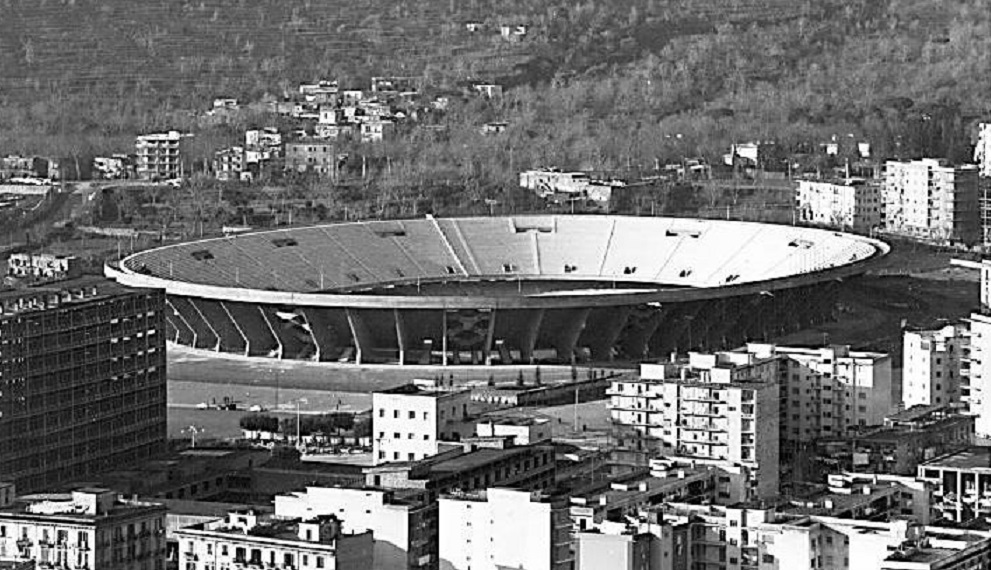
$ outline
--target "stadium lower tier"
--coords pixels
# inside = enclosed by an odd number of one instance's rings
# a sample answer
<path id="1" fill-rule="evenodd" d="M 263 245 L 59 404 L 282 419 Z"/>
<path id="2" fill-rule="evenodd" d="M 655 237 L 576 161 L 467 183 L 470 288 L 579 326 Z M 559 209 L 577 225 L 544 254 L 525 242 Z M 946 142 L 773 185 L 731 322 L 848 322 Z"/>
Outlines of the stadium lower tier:
<path id="1" fill-rule="evenodd" d="M 712 350 L 736 347 L 745 341 L 771 338 L 833 320 L 839 281 L 831 280 L 794 288 L 705 300 L 674 303 L 539 309 L 384 309 L 284 306 L 178 296 L 168 296 L 167 327 L 170 340 L 189 347 L 251 357 L 364 364 L 435 365 L 601 362 L 667 356 L 671 351 Z"/>

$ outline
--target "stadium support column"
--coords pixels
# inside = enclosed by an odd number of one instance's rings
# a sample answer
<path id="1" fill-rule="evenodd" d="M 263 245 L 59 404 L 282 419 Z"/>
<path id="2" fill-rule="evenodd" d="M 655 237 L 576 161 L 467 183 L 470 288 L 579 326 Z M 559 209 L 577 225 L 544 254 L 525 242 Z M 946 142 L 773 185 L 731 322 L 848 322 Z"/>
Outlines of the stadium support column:
<path id="1" fill-rule="evenodd" d="M 613 351 L 630 318 L 631 307 L 627 306 L 612 307 L 593 309 L 587 321 L 586 326 L 579 341 L 582 346 L 589 346 L 592 360 L 601 362 L 612 360 L 613 356 Z"/>
<path id="2" fill-rule="evenodd" d="M 563 362 L 570 363 L 575 363 L 575 348 L 578 340 L 587 322 L 591 309 L 589 308 L 569 310 L 563 324 L 559 330 L 555 331 L 554 342 L 554 347 L 557 353 L 557 358 Z"/>
<path id="3" fill-rule="evenodd" d="M 407 332 L 407 328 L 403 314 L 399 309 L 393 309 L 394 313 L 398 350 L 399 362 L 400 366 L 405 364 L 405 357 L 407 350 L 407 340 L 408 336 Z"/>
<path id="4" fill-rule="evenodd" d="M 535 309 L 527 314 L 524 332 L 520 341 L 520 345 L 521 359 L 526 363 L 532 364 L 534 361 L 534 352 L 544 315 L 544 309 Z"/>
<path id="5" fill-rule="evenodd" d="M 448 365 L 448 344 L 447 309 L 442 309 L 442 332 L 441 341 L 442 363 L 443 367 Z"/>
<path id="6" fill-rule="evenodd" d="M 371 353 L 372 346 L 371 337 L 366 324 L 360 317 L 359 311 L 352 309 L 346 309 L 346 314 L 348 323 L 356 348 L 356 364 L 362 364 L 363 358 Z"/>
<path id="7" fill-rule="evenodd" d="M 487 331 L 485 339 L 484 352 L 484 361 L 485 365 L 492 365 L 492 352 L 495 332 L 495 328 L 497 315 L 496 316 L 497 311 L 494 307 L 490 313 L 490 317 Z"/>

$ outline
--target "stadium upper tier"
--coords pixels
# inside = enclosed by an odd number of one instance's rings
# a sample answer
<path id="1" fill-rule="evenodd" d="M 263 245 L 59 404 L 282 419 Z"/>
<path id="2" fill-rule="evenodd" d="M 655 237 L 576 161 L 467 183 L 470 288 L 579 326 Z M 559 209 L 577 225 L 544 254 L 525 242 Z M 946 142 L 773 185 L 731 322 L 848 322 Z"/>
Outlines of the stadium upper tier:
<path id="1" fill-rule="evenodd" d="M 167 246 L 134 254 L 123 260 L 113 276 L 127 284 L 165 287 L 169 293 L 205 297 L 225 297 L 261 301 L 274 292 L 313 299 L 320 295 L 324 304 L 347 304 L 344 298 L 370 300 L 377 292 L 401 285 L 470 281 L 554 281 L 556 286 L 548 292 L 520 291 L 518 296 L 547 298 L 590 295 L 589 281 L 622 283 L 618 290 L 593 289 L 598 296 L 692 291 L 765 285 L 771 291 L 775 282 L 816 275 L 821 280 L 845 273 L 888 250 L 877 240 L 826 230 L 745 222 L 675 218 L 560 215 L 358 222 L 257 232 Z M 513 289 L 503 286 L 495 296 L 506 296 Z M 566 281 L 576 282 L 573 291 L 559 285 Z M 390 294 L 390 306 L 405 296 Z M 285 302 L 284 295 L 272 302 Z"/>

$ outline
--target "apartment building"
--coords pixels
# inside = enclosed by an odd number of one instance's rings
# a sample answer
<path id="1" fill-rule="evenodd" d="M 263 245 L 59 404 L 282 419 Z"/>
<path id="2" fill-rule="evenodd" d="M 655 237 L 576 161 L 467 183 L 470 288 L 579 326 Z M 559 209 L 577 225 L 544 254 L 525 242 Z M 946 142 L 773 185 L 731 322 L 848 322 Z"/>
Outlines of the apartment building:
<path id="1" fill-rule="evenodd" d="M 14 277 L 39 281 L 59 281 L 79 277 L 82 269 L 80 260 L 76 257 L 51 254 L 11 253 L 7 263 L 7 275 Z"/>
<path id="2" fill-rule="evenodd" d="M 613 520 L 604 521 L 593 528 L 577 534 L 575 541 L 575 570 L 595 570 L 606 568 L 613 570 L 671 570 L 692 568 L 689 564 L 689 522 L 687 518 L 665 517 L 648 510 L 621 522 Z"/>
<path id="3" fill-rule="evenodd" d="M 137 175 L 140 179 L 158 181 L 177 179 L 183 177 L 185 164 L 181 153 L 183 140 L 193 136 L 175 131 L 137 136 L 136 141 Z"/>
<path id="4" fill-rule="evenodd" d="M 413 384 L 408 384 L 391 389 L 374 392 L 372 397 L 373 457 L 376 463 L 420 460 L 437 454 L 440 450 L 440 443 L 446 441 L 455 441 L 474 434 L 474 424 L 469 421 L 468 406 L 470 402 L 470 391 L 453 391 L 434 389 Z"/>
<path id="5" fill-rule="evenodd" d="M 880 226 L 882 221 L 881 186 L 863 179 L 849 179 L 844 181 L 827 182 L 799 180 L 796 192 L 796 204 L 799 220 L 811 224 L 861 232 L 868 232 Z"/>
<path id="6" fill-rule="evenodd" d="M 609 391 L 611 416 L 614 423 L 627 427 L 635 436 L 626 444 L 665 455 L 691 457 L 747 467 L 753 477 L 742 500 L 774 497 L 778 492 L 779 448 L 779 391 L 776 377 L 778 362 L 774 357 L 762 358 L 742 353 L 700 354 L 692 353 L 688 363 L 643 364 L 639 378 L 614 380 Z"/>
<path id="7" fill-rule="evenodd" d="M 980 123 L 978 129 L 978 135 L 974 157 L 975 162 L 978 166 L 980 176 L 987 178 L 991 176 L 991 123 Z"/>
<path id="8" fill-rule="evenodd" d="M 0 504 L 0 564 L 33 561 L 32 567 L 72 570 L 163 570 L 166 550 L 165 529 L 166 508 L 159 504 L 121 499 L 112 491 L 104 489 L 82 489 L 68 493 L 51 493 L 23 496 Z"/>
<path id="9" fill-rule="evenodd" d="M 311 172 L 320 175 L 333 175 L 337 169 L 336 163 L 337 159 L 337 144 L 320 140 L 300 140 L 285 144 L 285 169 L 289 171 L 303 173 Z"/>
<path id="10" fill-rule="evenodd" d="M 179 545 L 179 568 L 186 570 L 207 570 L 250 567 L 257 568 L 328 569 L 372 570 L 377 568 L 374 558 L 372 532 L 350 533 L 343 532 L 341 522 L 334 514 L 304 519 L 287 519 L 262 516 L 251 510 L 229 512 L 225 518 L 196 524 L 175 530 L 174 535 Z"/>
<path id="11" fill-rule="evenodd" d="M 905 331 L 903 335 L 903 356 L 902 401 L 905 407 L 920 405 L 958 404 L 961 400 L 961 385 L 962 370 L 969 370 L 969 363 L 965 356 L 969 350 L 969 334 L 967 324 L 959 323 L 932 330 Z"/>
<path id="12" fill-rule="evenodd" d="M 450 494 L 439 498 L 439 555 L 443 568 L 454 570 L 499 570 L 507 568 L 525 568 L 529 570 L 570 570 L 573 561 L 570 551 L 570 524 L 566 499 L 523 490 L 491 487 L 484 490 Z"/>
<path id="13" fill-rule="evenodd" d="M 750 343 L 743 349 L 738 349 L 762 358 L 778 357 L 779 361 L 779 379 L 782 406 L 780 411 L 781 439 L 791 443 L 812 441 L 819 438 L 843 435 L 850 427 L 882 425 L 885 417 L 897 409 L 897 404 L 892 397 L 891 359 L 888 354 L 875 352 L 850 350 L 849 346 L 833 345 L 818 348 L 786 347 L 768 344 Z"/>
<path id="14" fill-rule="evenodd" d="M 936 159 L 923 159 L 916 161 L 906 162 L 890 161 L 886 163 L 883 190 L 885 230 L 893 234 L 945 244 L 973 244 L 982 242 L 980 199 L 977 167 L 973 165 L 952 166 Z"/>
<path id="15" fill-rule="evenodd" d="M 166 374 L 163 290 L 126 289 L 115 283 L 97 278 L 83 278 L 51 285 L 0 293 L 0 452 L 0 479 L 14 482 L 22 492 L 35 492 L 105 471 L 131 465 L 164 452 L 166 443 Z"/>

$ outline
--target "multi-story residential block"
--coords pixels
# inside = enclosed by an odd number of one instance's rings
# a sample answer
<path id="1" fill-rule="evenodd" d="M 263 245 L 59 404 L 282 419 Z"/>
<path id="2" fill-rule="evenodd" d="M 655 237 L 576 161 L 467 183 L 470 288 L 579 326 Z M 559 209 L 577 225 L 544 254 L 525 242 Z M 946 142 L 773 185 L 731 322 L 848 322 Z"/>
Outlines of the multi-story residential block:
<path id="1" fill-rule="evenodd" d="M 882 425 L 885 417 L 898 407 L 892 396 L 891 359 L 889 354 L 850 350 L 849 346 L 834 345 L 818 348 L 790 347 L 752 343 L 742 350 L 761 358 L 779 357 L 779 379 L 782 405 L 780 415 L 782 428 L 781 439 L 789 443 L 809 442 L 818 438 L 842 435 L 851 427 Z"/>
<path id="2" fill-rule="evenodd" d="M 81 260 L 74 256 L 68 256 L 48 254 L 12 253 L 7 262 L 8 267 L 7 274 L 14 277 L 31 279 L 41 281 L 57 281 L 75 278 L 81 274 Z"/>
<path id="3" fill-rule="evenodd" d="M 613 570 L 670 570 L 691 568 L 689 561 L 689 523 L 687 518 L 664 517 L 655 512 L 646 511 L 634 518 L 621 522 L 607 520 L 586 531 L 577 534 L 575 541 L 575 570 L 594 570 L 606 568 Z"/>
<path id="4" fill-rule="evenodd" d="M 333 175 L 336 171 L 337 145 L 322 140 L 301 140 L 285 144 L 285 170 L 303 173 L 309 172 L 321 175 Z"/>
<path id="5" fill-rule="evenodd" d="M 176 131 L 171 131 L 164 133 L 157 133 L 138 136 L 136 140 L 137 164 L 137 174 L 139 178 L 146 180 L 170 180 L 180 178 L 184 175 L 184 161 L 181 153 L 183 140 L 193 136 Z"/>
<path id="6" fill-rule="evenodd" d="M 982 177 L 991 177 L 991 123 L 979 123 L 977 142 L 975 146 L 975 150 L 974 159 L 979 168 L 979 172 Z"/>
<path id="7" fill-rule="evenodd" d="M 566 570 L 572 567 L 569 532 L 570 526 L 566 499 L 522 490 L 490 487 L 486 490 L 442 496 L 439 500 L 439 555 L 443 567 L 452 570 L 498 570 L 506 568 L 525 568 L 529 570 Z"/>
<path id="8" fill-rule="evenodd" d="M 34 492 L 104 471 L 129 465 L 164 452 L 166 441 L 166 373 L 163 290 L 127 289 L 103 279 L 83 278 L 53 285 L 0 293 L 0 459 L 0 478 L 12 481 L 24 492 Z"/>
<path id="9" fill-rule="evenodd" d="M 241 180 L 243 174 L 246 170 L 246 156 L 245 149 L 239 146 L 235 146 L 218 150 L 214 153 L 213 168 L 214 174 L 218 180 L 225 181 L 234 181 Z"/>
<path id="10" fill-rule="evenodd" d="M 361 142 L 378 142 L 390 138 L 395 130 L 395 124 L 392 120 L 375 118 L 370 120 L 362 121 L 359 125 Z"/>
<path id="11" fill-rule="evenodd" d="M 631 444 L 665 455 L 691 457 L 747 467 L 753 476 L 746 493 L 740 500 L 774 497 L 778 492 L 780 413 L 779 391 L 776 379 L 778 363 L 774 357 L 761 358 L 745 353 L 693 354 L 687 364 L 644 364 L 639 379 L 614 381 L 609 393 L 611 414 L 614 423 L 629 427 L 638 437 Z"/>
<path id="12" fill-rule="evenodd" d="M 379 568 L 374 561 L 372 532 L 350 533 L 343 532 L 341 522 L 334 514 L 301 519 L 269 518 L 249 510 L 231 512 L 223 519 L 195 524 L 173 531 L 179 545 L 179 568 L 186 570 L 211 570 L 229 568 L 275 568 L 307 570 L 312 569 L 342 569 L 371 570 Z"/>
<path id="13" fill-rule="evenodd" d="M 377 570 L 400 570 L 437 567 L 436 530 L 437 515 L 436 504 L 415 495 L 379 488 L 307 487 L 305 491 L 275 496 L 275 516 L 308 519 L 316 516 L 333 515 L 341 518 L 344 532 L 355 533 L 372 531 L 374 538 L 374 556 Z"/>
<path id="14" fill-rule="evenodd" d="M 893 234 L 947 244 L 974 244 L 982 241 L 980 202 L 977 168 L 972 165 L 952 166 L 934 158 L 908 162 L 890 161 L 886 163 L 883 192 L 885 230 Z"/>
<path id="15" fill-rule="evenodd" d="M 162 505 L 118 498 L 114 492 L 104 489 L 82 489 L 63 494 L 30 495 L 0 503 L 0 563 L 32 561 L 32 568 L 56 568 L 70 570 L 160 570 L 164 568 L 166 550 L 165 527 L 166 508 Z"/>
<path id="16" fill-rule="evenodd" d="M 903 476 L 914 475 L 920 463 L 973 445 L 975 420 L 973 416 L 961 414 L 959 409 L 943 405 L 915 406 L 892 415 L 885 419 L 885 426 L 858 430 L 837 438 L 824 438 L 816 440 L 814 453 L 820 473 L 852 472 L 899 475 Z"/>
<path id="17" fill-rule="evenodd" d="M 966 523 L 979 519 L 986 519 L 991 516 L 991 447 L 971 447 L 966 449 L 935 458 L 918 466 L 918 479 L 934 484 L 935 509 L 939 515 L 957 523 Z"/>
<path id="18" fill-rule="evenodd" d="M 969 333 L 966 324 L 960 323 L 933 330 L 905 331 L 903 337 L 902 403 L 906 407 L 921 405 L 960 404 L 961 399 L 960 385 L 962 368 L 969 370 L 969 364 L 965 356 L 969 347 Z"/>
<path id="19" fill-rule="evenodd" d="M 968 319 L 970 352 L 961 371 L 960 392 L 960 399 L 964 412 L 975 416 L 975 434 L 980 437 L 991 437 L 991 313 L 986 296 L 988 279 L 982 278 L 982 299 L 980 312 L 972 313 Z M 987 273 L 982 269 L 982 275 Z M 983 268 L 988 266 L 986 261 Z"/>
<path id="20" fill-rule="evenodd" d="M 440 443 L 446 441 L 457 441 L 474 433 L 474 424 L 469 421 L 468 410 L 470 391 L 450 391 L 422 388 L 415 384 L 407 385 L 373 393 L 372 400 L 373 444 L 373 457 L 376 463 L 420 460 L 436 454 L 440 451 Z"/>
<path id="21" fill-rule="evenodd" d="M 797 202 L 796 206 L 800 220 L 808 223 L 862 232 L 868 232 L 880 226 L 882 219 L 881 189 L 879 185 L 863 179 L 850 179 L 840 182 L 826 182 L 799 180 L 796 194 Z"/>

